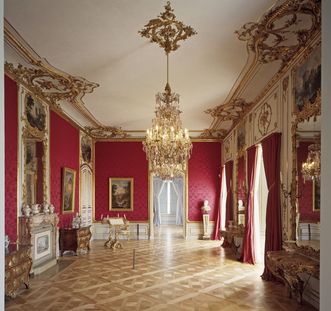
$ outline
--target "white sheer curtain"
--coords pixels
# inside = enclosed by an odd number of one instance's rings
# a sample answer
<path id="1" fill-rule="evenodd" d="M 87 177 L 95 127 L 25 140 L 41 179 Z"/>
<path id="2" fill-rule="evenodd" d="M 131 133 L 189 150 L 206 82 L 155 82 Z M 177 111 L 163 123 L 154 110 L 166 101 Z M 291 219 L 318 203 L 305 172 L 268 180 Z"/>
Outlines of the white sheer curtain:
<path id="1" fill-rule="evenodd" d="M 266 221 L 266 210 L 268 191 L 266 179 L 263 162 L 263 153 L 262 146 L 258 144 L 257 157 L 257 161 L 255 181 L 254 190 L 254 246 L 255 244 L 254 250 L 255 254 L 256 262 L 263 262 L 264 258 L 265 231 Z"/>
<path id="2" fill-rule="evenodd" d="M 181 177 L 177 178 L 174 178 L 172 184 L 177 195 L 176 218 L 176 225 L 182 225 L 183 223 L 183 178 Z"/>
<path id="3" fill-rule="evenodd" d="M 226 200 L 227 196 L 226 177 L 226 173 L 225 166 L 223 166 L 222 171 L 222 177 L 221 184 L 222 182 L 221 191 L 220 198 L 221 196 L 220 205 L 220 214 L 221 212 L 220 219 L 220 230 L 225 230 L 226 223 Z"/>
<path id="4" fill-rule="evenodd" d="M 160 194 L 162 190 L 165 183 L 165 182 L 158 177 L 154 177 L 153 180 L 153 205 L 154 217 L 153 222 L 155 226 L 159 226 L 161 225 L 161 221 L 160 202 Z"/>

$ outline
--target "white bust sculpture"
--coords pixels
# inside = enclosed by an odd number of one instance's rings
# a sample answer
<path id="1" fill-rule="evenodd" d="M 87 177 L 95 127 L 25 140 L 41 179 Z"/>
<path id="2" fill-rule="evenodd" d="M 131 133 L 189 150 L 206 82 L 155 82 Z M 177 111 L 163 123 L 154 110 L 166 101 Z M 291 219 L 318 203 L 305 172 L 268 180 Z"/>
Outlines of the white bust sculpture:
<path id="1" fill-rule="evenodd" d="M 203 206 L 201 207 L 202 211 L 204 214 L 208 214 L 211 208 L 210 207 L 208 203 L 209 203 L 208 200 L 205 200 Z"/>

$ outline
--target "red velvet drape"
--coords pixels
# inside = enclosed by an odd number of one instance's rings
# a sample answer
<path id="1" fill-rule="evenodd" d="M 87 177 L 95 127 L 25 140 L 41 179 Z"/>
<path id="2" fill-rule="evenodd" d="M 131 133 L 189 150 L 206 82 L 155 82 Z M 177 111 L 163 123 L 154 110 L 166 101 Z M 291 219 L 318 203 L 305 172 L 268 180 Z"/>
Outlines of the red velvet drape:
<path id="1" fill-rule="evenodd" d="M 233 167 L 233 161 L 229 161 L 225 164 L 226 180 L 227 193 L 226 204 L 226 218 L 225 225 L 227 229 L 228 225 L 229 220 L 233 220 L 233 200 L 232 187 Z"/>
<path id="2" fill-rule="evenodd" d="M 281 133 L 275 133 L 262 140 L 263 155 L 263 159 L 267 183 L 268 189 L 269 190 L 268 195 L 266 213 L 266 229 L 265 252 L 265 258 L 268 251 L 274 251 L 281 250 L 282 244 L 281 208 L 280 193 L 280 159 L 281 137 Z M 261 277 L 265 280 L 270 280 L 274 278 L 265 265 L 264 271 Z"/>
<path id="3" fill-rule="evenodd" d="M 218 204 L 215 209 L 216 211 L 216 218 L 214 230 L 213 237 L 214 240 L 219 240 L 220 238 L 220 226 L 221 214 L 220 216 L 222 197 L 222 183 L 224 171 L 224 166 L 223 166 L 221 171 L 220 180 L 221 180 L 220 185 L 219 199 Z"/>
<path id="4" fill-rule="evenodd" d="M 254 243 L 254 188 L 256 167 L 257 155 L 257 147 L 252 145 L 247 151 L 247 163 L 248 191 L 247 206 L 245 216 L 245 231 L 242 250 L 241 259 L 242 262 L 246 263 L 255 264 Z"/>

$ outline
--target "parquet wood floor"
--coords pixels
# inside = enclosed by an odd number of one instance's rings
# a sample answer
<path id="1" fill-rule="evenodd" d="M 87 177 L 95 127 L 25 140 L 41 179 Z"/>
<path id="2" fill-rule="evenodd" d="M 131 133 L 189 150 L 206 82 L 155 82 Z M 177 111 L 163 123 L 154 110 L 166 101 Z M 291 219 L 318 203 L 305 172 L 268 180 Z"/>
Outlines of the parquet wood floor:
<path id="1" fill-rule="evenodd" d="M 285 288 L 282 284 L 262 281 L 260 277 L 262 266 L 255 266 L 238 263 L 230 252 L 219 247 L 220 241 L 186 241 L 180 238 L 178 231 L 162 229 L 155 240 L 135 240 L 123 241 L 124 249 L 113 250 L 104 248 L 103 241 L 95 241 L 91 243 L 91 250 L 89 254 L 77 256 L 65 256 L 60 258 L 58 265 L 42 274 L 31 279 L 31 286 L 29 290 L 22 289 L 14 300 L 6 298 L 6 310 L 32 311 L 30 310 L 47 311 L 72 310 L 76 311 L 93 310 L 122 310 L 171 310 L 213 311 L 224 310 L 273 310 L 278 311 L 301 310 L 316 310 L 306 304 L 298 305 L 296 301 L 286 297 Z M 136 268 L 132 270 L 132 259 L 133 249 L 136 250 Z"/>

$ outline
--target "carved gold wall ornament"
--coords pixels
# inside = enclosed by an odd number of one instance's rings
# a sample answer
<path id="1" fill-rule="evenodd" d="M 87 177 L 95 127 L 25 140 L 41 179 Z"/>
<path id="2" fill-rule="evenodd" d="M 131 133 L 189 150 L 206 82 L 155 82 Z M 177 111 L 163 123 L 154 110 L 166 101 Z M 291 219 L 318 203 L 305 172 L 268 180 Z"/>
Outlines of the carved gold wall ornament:
<path id="1" fill-rule="evenodd" d="M 248 47 L 253 51 L 257 53 L 259 62 L 264 63 L 268 63 L 277 60 L 281 60 L 283 65 L 293 58 L 298 51 L 313 37 L 316 32 L 320 30 L 321 22 L 321 2 L 318 0 L 295 0 L 288 1 L 283 5 L 278 6 L 272 9 L 264 16 L 262 20 L 256 23 L 250 22 L 244 25 L 240 30 L 236 31 L 239 40 L 247 41 Z"/>
<path id="2" fill-rule="evenodd" d="M 165 11 L 156 18 L 149 21 L 145 26 L 139 33 L 141 36 L 150 39 L 150 41 L 156 43 L 165 50 L 166 54 L 168 54 L 172 51 L 176 51 L 180 46 L 177 42 L 183 41 L 197 33 L 191 26 L 187 26 L 183 24 L 183 22 L 177 20 L 169 1 L 165 6 Z"/>
<path id="3" fill-rule="evenodd" d="M 108 126 L 92 127 L 87 126 L 85 129 L 88 135 L 95 139 L 99 139 L 118 138 L 125 138 L 129 137 L 129 133 L 128 135 L 123 129 L 119 127 Z"/>
<path id="4" fill-rule="evenodd" d="M 258 129 L 261 135 L 262 136 L 263 136 L 268 133 L 268 130 L 271 122 L 272 116 L 272 109 L 270 105 L 267 102 L 262 105 L 258 118 Z"/>

